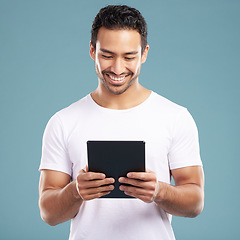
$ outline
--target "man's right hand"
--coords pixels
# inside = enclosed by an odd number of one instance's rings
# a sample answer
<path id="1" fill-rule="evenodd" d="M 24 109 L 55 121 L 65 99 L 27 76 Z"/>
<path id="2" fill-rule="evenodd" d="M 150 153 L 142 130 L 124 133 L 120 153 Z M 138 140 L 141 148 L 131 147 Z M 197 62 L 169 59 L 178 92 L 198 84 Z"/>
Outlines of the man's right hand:
<path id="1" fill-rule="evenodd" d="M 115 182 L 114 178 L 106 178 L 105 174 L 101 173 L 92 172 L 88 172 L 86 167 L 86 169 L 79 170 L 79 173 L 76 179 L 76 187 L 79 195 L 82 200 L 89 200 L 101 197 L 102 196 L 109 194 L 114 188 L 113 182 L 114 183 Z"/>

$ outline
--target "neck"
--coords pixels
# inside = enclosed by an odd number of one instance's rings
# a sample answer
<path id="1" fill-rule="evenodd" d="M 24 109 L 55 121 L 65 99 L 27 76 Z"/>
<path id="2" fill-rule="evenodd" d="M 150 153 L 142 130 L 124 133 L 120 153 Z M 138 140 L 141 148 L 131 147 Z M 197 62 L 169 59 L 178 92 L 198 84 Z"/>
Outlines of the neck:
<path id="1" fill-rule="evenodd" d="M 96 103 L 101 106 L 107 108 L 120 110 L 132 108 L 142 103 L 150 96 L 151 92 L 151 91 L 145 88 L 138 83 L 137 83 L 128 88 L 124 93 L 117 95 L 115 95 L 109 92 L 104 86 L 100 85 L 99 85 L 95 91 L 91 93 L 91 96 Z"/>

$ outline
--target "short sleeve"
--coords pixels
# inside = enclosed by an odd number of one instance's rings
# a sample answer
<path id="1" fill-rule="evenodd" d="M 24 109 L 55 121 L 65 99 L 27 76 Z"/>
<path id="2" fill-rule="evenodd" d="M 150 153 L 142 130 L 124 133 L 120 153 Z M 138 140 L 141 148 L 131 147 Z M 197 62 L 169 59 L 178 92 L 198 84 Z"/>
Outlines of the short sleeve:
<path id="1" fill-rule="evenodd" d="M 177 117 L 173 132 L 173 136 L 171 145 L 170 150 L 168 156 L 169 161 L 170 169 L 174 169 L 191 166 L 202 166 L 202 163 L 200 155 L 199 144 L 199 140 L 197 127 L 191 115 L 187 109 L 183 109 L 178 117 Z"/>
<path id="2" fill-rule="evenodd" d="M 64 136 L 63 126 L 59 117 L 56 113 L 49 121 L 46 127 L 43 135 L 42 148 L 42 155 L 39 170 L 47 169 L 51 170 L 60 171 L 69 174 L 71 177 L 72 171 L 72 164 L 70 160 L 69 159 L 68 153 L 66 147 L 66 140 Z"/>

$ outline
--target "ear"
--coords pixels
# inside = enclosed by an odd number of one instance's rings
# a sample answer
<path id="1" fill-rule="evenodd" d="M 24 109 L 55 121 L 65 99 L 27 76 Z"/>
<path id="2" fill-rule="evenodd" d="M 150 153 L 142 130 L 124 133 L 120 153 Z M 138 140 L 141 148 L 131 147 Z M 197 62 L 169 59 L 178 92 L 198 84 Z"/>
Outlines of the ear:
<path id="1" fill-rule="evenodd" d="M 90 43 L 90 56 L 94 61 L 95 59 L 95 50 L 91 42 Z"/>
<path id="2" fill-rule="evenodd" d="M 144 63 L 146 61 L 149 49 L 149 45 L 147 45 L 142 55 L 141 59 L 141 63 Z"/>

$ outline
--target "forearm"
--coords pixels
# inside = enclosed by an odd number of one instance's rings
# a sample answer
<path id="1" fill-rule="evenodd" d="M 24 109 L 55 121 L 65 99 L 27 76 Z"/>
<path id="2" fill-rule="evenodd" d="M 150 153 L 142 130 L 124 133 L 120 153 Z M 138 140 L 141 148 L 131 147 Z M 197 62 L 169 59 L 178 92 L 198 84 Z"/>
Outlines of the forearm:
<path id="1" fill-rule="evenodd" d="M 204 200 L 204 195 L 203 191 L 199 185 L 195 184 L 187 184 L 179 186 L 173 186 L 166 183 L 160 182 L 159 183 L 159 190 L 157 195 L 155 199 L 155 202 L 163 209 L 167 212 L 171 214 L 176 216 L 187 217 L 195 217 L 200 214 L 203 208 Z"/>
<path id="2" fill-rule="evenodd" d="M 39 205 L 42 218 L 48 224 L 53 226 L 71 219 L 77 214 L 82 203 L 82 201 L 76 190 L 76 185 L 75 181 L 74 181 L 65 186 L 64 188 L 60 189 L 47 189 L 42 192 L 39 201 Z"/>

